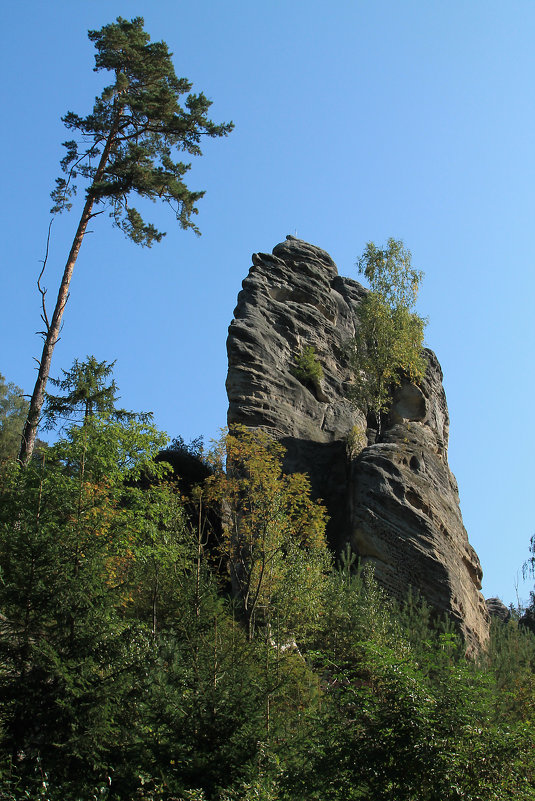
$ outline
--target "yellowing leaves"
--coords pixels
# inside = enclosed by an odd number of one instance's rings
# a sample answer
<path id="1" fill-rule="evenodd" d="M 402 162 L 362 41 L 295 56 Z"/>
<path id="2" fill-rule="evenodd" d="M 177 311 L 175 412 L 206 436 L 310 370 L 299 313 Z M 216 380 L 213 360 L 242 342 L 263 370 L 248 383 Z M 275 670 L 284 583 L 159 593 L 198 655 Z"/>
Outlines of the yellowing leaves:
<path id="1" fill-rule="evenodd" d="M 237 425 L 224 439 L 226 454 L 226 473 L 222 469 L 206 484 L 211 499 L 222 504 L 224 524 L 221 550 L 228 564 L 234 591 L 242 601 L 251 637 L 259 617 L 266 624 L 274 611 L 283 612 L 289 626 L 303 616 L 303 604 L 306 594 L 321 586 L 322 576 L 329 562 L 325 537 L 326 511 L 321 504 L 311 499 L 309 479 L 303 474 L 284 475 L 281 466 L 284 449 L 279 443 L 260 430 L 252 431 Z"/>
<path id="2" fill-rule="evenodd" d="M 353 376 L 350 398 L 365 412 L 374 412 L 378 420 L 382 412 L 386 411 L 391 400 L 392 388 L 399 384 L 403 376 L 414 382 L 420 382 L 425 372 L 426 362 L 423 352 L 423 334 L 426 321 L 412 310 L 416 301 L 419 284 L 424 274 L 411 268 L 411 255 L 402 242 L 390 238 L 385 249 L 378 249 L 374 243 L 369 242 L 358 264 L 359 270 L 369 279 L 371 290 L 361 302 L 357 316 L 357 331 L 355 339 L 350 348 L 350 360 Z"/>

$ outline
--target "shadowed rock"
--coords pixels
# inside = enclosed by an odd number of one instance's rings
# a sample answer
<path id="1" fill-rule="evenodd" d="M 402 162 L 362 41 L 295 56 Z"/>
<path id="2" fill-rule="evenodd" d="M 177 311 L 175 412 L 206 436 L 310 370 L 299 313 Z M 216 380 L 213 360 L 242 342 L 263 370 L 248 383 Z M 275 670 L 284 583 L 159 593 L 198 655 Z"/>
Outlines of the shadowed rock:
<path id="1" fill-rule="evenodd" d="M 356 281 L 338 276 L 336 265 L 325 251 L 290 236 L 269 254 L 253 254 L 253 264 L 240 292 L 227 343 L 229 364 L 227 387 L 229 401 L 228 422 L 264 428 L 286 446 L 285 471 L 309 473 L 314 494 L 324 500 L 330 516 L 328 535 L 333 550 L 340 551 L 348 541 L 363 561 L 373 562 L 377 579 L 392 594 L 401 599 L 412 585 L 440 612 L 446 612 L 456 621 L 470 648 L 478 648 L 488 637 L 488 613 L 480 591 L 482 570 L 462 523 L 456 481 L 448 467 L 447 454 L 449 420 L 440 366 L 434 354 L 427 350 L 428 369 L 420 387 L 406 382 L 395 392 L 389 414 L 384 416 L 381 435 L 367 427 L 366 416 L 346 399 L 350 376 L 346 345 L 356 335 L 355 311 L 367 291 Z M 312 345 L 323 370 L 323 379 L 317 386 L 301 383 L 292 373 L 296 356 Z"/>
<path id="2" fill-rule="evenodd" d="M 510 609 L 498 598 L 490 598 L 485 600 L 489 614 L 492 618 L 496 618 L 505 623 L 509 621 L 511 617 Z"/>

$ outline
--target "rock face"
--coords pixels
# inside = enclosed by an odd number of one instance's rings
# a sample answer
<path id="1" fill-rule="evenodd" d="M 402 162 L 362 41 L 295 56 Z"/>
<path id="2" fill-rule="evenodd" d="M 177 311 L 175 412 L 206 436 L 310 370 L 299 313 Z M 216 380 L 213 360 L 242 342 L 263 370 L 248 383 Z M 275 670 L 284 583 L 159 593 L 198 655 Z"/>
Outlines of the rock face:
<path id="1" fill-rule="evenodd" d="M 505 623 L 511 619 L 511 612 L 499 598 L 492 598 L 486 599 L 486 603 L 489 614 L 491 618 L 496 618 Z"/>
<path id="2" fill-rule="evenodd" d="M 405 383 L 396 391 L 388 417 L 384 419 L 379 438 L 361 413 L 346 399 L 350 378 L 346 345 L 355 335 L 355 311 L 367 291 L 355 281 L 338 275 L 336 266 L 327 252 L 289 236 L 269 254 L 253 254 L 253 264 L 240 292 L 227 343 L 229 363 L 227 386 L 229 401 L 228 422 L 263 428 L 286 445 L 285 470 L 309 473 L 314 494 L 325 501 L 330 517 L 328 536 L 334 551 L 340 551 L 348 541 L 363 561 L 372 561 L 378 581 L 395 597 L 403 597 L 410 585 L 419 591 L 433 607 L 452 616 L 465 636 L 469 648 L 478 648 L 488 637 L 488 613 L 480 591 L 482 570 L 462 523 L 456 482 L 447 464 L 447 450 L 449 421 L 440 365 L 432 352 L 427 350 L 428 370 L 421 386 Z M 321 383 L 304 385 L 293 374 L 296 356 L 312 345 L 324 371 Z"/>

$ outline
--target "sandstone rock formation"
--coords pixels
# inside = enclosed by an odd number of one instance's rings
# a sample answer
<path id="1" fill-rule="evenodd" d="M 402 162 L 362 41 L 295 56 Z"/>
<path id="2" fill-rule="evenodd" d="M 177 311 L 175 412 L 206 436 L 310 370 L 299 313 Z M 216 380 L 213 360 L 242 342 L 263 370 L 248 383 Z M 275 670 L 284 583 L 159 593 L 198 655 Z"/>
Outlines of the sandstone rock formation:
<path id="1" fill-rule="evenodd" d="M 492 598 L 486 599 L 486 603 L 489 614 L 491 618 L 496 618 L 505 623 L 511 619 L 511 614 L 510 609 L 498 598 L 494 597 Z"/>
<path id="2" fill-rule="evenodd" d="M 454 618 L 470 647 L 479 647 L 488 637 L 488 613 L 480 591 L 482 570 L 463 526 L 456 482 L 448 467 L 447 454 L 449 420 L 440 366 L 434 354 L 427 350 L 428 370 L 420 387 L 406 383 L 396 391 L 389 414 L 384 419 L 380 436 L 368 425 L 364 412 L 355 409 L 346 397 L 350 376 L 346 345 L 356 335 L 355 311 L 367 291 L 358 282 L 338 275 L 336 265 L 325 251 L 290 236 L 269 254 L 254 254 L 251 268 L 240 293 L 228 335 L 228 422 L 263 428 L 279 439 L 286 447 L 285 470 L 308 472 L 315 495 L 324 499 L 330 515 L 328 534 L 333 550 L 340 551 L 348 541 L 363 561 L 372 561 L 378 581 L 393 595 L 401 598 L 410 586 L 420 591 L 432 606 Z M 293 374 L 296 356 L 312 345 L 324 371 L 321 383 L 304 385 Z"/>

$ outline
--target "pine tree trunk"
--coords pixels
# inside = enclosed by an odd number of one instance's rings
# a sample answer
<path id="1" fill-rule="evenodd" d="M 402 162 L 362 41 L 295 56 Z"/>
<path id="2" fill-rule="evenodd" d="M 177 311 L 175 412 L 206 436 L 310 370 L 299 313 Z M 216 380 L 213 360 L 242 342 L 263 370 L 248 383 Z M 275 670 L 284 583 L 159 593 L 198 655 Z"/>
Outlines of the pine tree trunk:
<path id="1" fill-rule="evenodd" d="M 89 221 L 91 219 L 94 202 L 90 187 L 78 226 L 65 267 L 53 315 L 50 323 L 47 328 L 35 386 L 33 392 L 27 417 L 22 436 L 19 454 L 19 462 L 24 466 L 28 464 L 33 452 L 42 409 L 45 398 L 45 392 L 50 370 L 53 351 L 59 337 L 63 314 L 69 295 L 69 288 L 74 268 Z M 105 145 L 93 181 L 92 186 L 99 182 L 103 176 L 118 129 L 121 114 L 119 109 Z"/>

